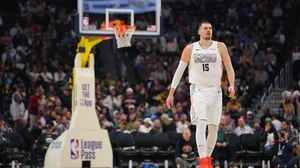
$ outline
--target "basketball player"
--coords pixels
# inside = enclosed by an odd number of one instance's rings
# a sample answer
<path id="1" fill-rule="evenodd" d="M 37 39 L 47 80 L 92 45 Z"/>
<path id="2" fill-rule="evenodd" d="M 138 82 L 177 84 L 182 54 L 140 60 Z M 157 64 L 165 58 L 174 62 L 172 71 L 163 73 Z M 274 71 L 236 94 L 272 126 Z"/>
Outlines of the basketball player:
<path id="1" fill-rule="evenodd" d="M 170 108 L 173 106 L 173 95 L 188 64 L 189 64 L 189 75 L 191 102 L 191 109 L 190 113 L 191 119 L 191 123 L 196 126 L 196 139 L 199 156 L 200 168 L 212 168 L 212 160 L 211 155 L 216 144 L 218 128 L 220 121 L 222 109 L 222 101 L 221 78 L 223 71 L 223 63 L 227 72 L 230 85 L 228 89 L 229 97 L 234 96 L 235 92 L 234 88 L 235 76 L 226 45 L 224 43 L 215 41 L 212 40 L 212 26 L 210 22 L 206 21 L 200 23 L 198 33 L 200 36 L 200 41 L 187 45 L 183 51 L 180 62 L 174 75 L 168 97 L 166 101 L 167 107 Z M 206 128 L 208 125 L 208 135 L 206 141 Z"/>

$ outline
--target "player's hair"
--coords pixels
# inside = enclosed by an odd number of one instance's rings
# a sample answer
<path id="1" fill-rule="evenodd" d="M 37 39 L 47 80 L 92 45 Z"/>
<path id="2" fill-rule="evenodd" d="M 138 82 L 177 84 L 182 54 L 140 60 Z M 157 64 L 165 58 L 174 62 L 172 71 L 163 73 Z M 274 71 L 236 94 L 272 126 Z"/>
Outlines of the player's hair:
<path id="1" fill-rule="evenodd" d="M 199 29 L 202 25 L 203 24 L 211 24 L 212 26 L 211 22 L 208 21 L 208 20 L 204 20 L 200 22 L 198 27 Z"/>

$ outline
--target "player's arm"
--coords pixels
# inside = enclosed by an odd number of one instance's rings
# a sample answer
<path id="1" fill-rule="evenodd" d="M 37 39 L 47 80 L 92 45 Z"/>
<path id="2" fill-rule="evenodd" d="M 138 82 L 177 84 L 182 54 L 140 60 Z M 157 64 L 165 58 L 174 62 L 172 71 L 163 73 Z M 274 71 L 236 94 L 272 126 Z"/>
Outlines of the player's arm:
<path id="1" fill-rule="evenodd" d="M 230 86 L 228 89 L 229 93 L 230 91 L 229 97 L 230 97 L 234 96 L 235 92 L 234 88 L 235 82 L 235 74 L 234 70 L 232 66 L 231 60 L 229 55 L 228 50 L 225 44 L 221 42 L 219 42 L 218 45 L 219 51 L 221 55 L 225 68 L 227 72 L 229 82 Z"/>
<path id="2" fill-rule="evenodd" d="M 189 44 L 189 45 L 185 47 L 182 53 L 180 62 L 174 75 L 173 78 L 171 85 L 171 88 L 169 92 L 169 95 L 166 102 L 169 109 L 170 108 L 173 106 L 173 96 L 176 89 L 179 83 L 186 68 L 190 60 L 190 56 L 192 52 L 193 46 L 193 44 Z"/>
<path id="3" fill-rule="evenodd" d="M 169 95 L 173 96 L 176 89 L 179 83 L 186 68 L 190 60 L 190 56 L 192 51 L 193 45 L 191 44 L 185 47 L 181 56 L 181 59 L 172 80 L 171 87 L 169 94 Z"/>

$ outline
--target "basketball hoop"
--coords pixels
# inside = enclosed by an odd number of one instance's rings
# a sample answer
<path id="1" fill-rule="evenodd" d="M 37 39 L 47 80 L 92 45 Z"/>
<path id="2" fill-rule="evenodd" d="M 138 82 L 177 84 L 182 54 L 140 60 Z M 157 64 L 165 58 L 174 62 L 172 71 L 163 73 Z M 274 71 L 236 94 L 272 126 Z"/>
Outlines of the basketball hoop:
<path id="1" fill-rule="evenodd" d="M 136 28 L 136 26 L 126 25 L 121 25 L 119 26 L 114 26 L 113 29 L 114 27 L 114 32 L 117 42 L 117 48 L 129 47 L 131 46 L 131 42 L 130 41 L 133 34 Z"/>

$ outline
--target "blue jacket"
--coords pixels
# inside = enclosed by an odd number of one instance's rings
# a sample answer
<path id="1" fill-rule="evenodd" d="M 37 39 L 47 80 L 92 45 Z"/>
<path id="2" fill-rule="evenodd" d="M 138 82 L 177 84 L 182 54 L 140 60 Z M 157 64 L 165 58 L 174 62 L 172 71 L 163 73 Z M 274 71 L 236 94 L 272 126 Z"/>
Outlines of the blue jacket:
<path id="1" fill-rule="evenodd" d="M 285 141 L 287 142 L 275 143 L 272 149 L 273 154 L 286 164 L 292 159 L 293 153 L 293 143 L 291 142 Z M 279 155 L 278 156 L 279 146 L 282 151 L 282 153 L 283 154 Z"/>

